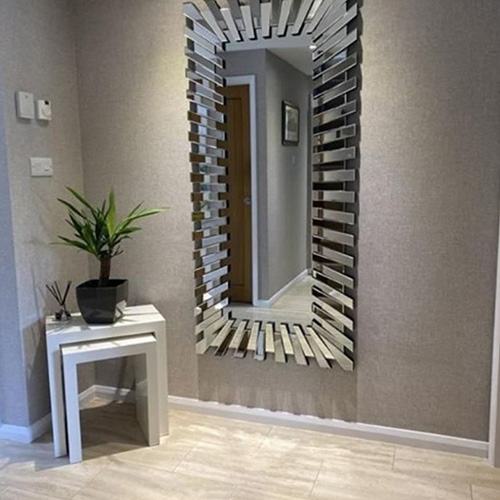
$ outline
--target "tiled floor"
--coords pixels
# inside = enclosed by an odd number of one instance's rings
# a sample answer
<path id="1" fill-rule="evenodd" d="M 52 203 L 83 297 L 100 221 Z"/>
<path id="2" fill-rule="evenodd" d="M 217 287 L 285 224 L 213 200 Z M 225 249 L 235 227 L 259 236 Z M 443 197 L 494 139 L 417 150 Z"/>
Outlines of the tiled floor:
<path id="1" fill-rule="evenodd" d="M 199 499 L 226 500 L 361 500 L 500 500 L 500 470 L 490 468 L 485 460 L 463 456 L 395 446 L 387 444 L 237 421 L 176 411 L 171 411 L 171 435 L 156 448 L 147 448 L 134 419 L 134 408 L 130 405 L 95 401 L 92 406 L 82 411 L 82 426 L 84 434 L 84 462 L 68 466 L 67 459 L 53 459 L 50 436 L 46 436 L 31 446 L 0 441 L 0 499 L 5 500 L 194 500 Z"/>
<path id="2" fill-rule="evenodd" d="M 255 307 L 248 304 L 232 304 L 231 309 L 234 317 L 239 317 L 249 319 L 259 319 L 271 321 L 277 321 L 303 323 L 305 324 L 310 323 L 311 317 L 311 308 L 313 296 L 311 291 L 313 280 L 312 276 L 306 276 L 291 287 L 269 308 Z"/>

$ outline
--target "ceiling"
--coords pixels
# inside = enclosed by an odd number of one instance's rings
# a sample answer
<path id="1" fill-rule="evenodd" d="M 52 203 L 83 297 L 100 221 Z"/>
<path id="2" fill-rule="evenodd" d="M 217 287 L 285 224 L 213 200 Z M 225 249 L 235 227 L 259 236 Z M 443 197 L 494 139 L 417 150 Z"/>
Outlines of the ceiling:
<path id="1" fill-rule="evenodd" d="M 294 67 L 307 75 L 312 75 L 313 71 L 313 65 L 311 51 L 308 47 L 303 47 L 299 48 L 295 47 L 296 48 L 279 48 L 267 49 L 271 52 L 287 62 Z"/>

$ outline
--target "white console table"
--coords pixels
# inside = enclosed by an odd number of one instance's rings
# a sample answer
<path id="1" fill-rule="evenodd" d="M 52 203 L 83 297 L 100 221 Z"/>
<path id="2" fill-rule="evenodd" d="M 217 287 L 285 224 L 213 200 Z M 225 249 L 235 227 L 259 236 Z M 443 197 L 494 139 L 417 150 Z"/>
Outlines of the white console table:
<path id="1" fill-rule="evenodd" d="M 157 344 L 157 359 L 160 376 L 159 384 L 160 424 L 160 435 L 168 435 L 167 382 L 167 353 L 165 320 L 153 305 L 147 305 L 127 308 L 122 318 L 113 325 L 87 325 L 78 313 L 68 322 L 60 322 L 49 316 L 46 321 L 47 347 L 51 410 L 54 445 L 54 453 L 57 458 L 67 454 L 66 417 L 65 411 L 62 366 L 62 347 L 77 343 L 115 338 L 122 338 L 139 334 L 152 333 L 155 337 Z"/>

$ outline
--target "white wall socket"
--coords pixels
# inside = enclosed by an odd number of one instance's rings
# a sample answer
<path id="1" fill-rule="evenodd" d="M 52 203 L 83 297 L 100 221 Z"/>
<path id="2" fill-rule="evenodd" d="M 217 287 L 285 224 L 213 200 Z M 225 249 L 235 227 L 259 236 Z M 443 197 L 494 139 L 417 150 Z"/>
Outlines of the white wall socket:
<path id="1" fill-rule="evenodd" d="M 50 121 L 52 118 L 52 112 L 51 101 L 45 99 L 43 100 L 37 100 L 36 103 L 37 120 Z"/>
<path id="2" fill-rule="evenodd" d="M 53 176 L 53 163 L 51 158 L 30 158 L 31 172 L 31 177 L 49 177 Z"/>

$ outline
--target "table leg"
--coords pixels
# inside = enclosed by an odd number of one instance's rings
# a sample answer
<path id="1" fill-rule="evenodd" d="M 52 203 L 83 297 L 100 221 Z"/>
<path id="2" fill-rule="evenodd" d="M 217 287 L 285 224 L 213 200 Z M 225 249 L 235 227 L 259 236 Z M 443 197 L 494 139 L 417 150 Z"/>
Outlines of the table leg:
<path id="1" fill-rule="evenodd" d="M 74 361 L 64 358 L 64 371 L 65 393 L 67 420 L 69 447 L 69 455 L 70 463 L 82 462 L 82 454 L 81 431 L 79 408 L 77 365 Z"/>
<path id="2" fill-rule="evenodd" d="M 52 429 L 54 445 L 54 454 L 56 458 L 67 455 L 65 419 L 65 412 L 62 375 L 62 363 L 60 346 L 57 344 L 52 346 L 48 352 L 48 365 L 50 392 L 51 409 Z"/>
<path id="3" fill-rule="evenodd" d="M 159 388 L 159 382 L 158 377 L 159 373 L 158 368 L 156 349 L 150 350 L 146 353 L 147 363 L 147 392 L 148 414 L 148 433 L 147 437 L 149 446 L 154 446 L 159 445 L 160 437 L 160 409 L 161 403 L 158 398 Z"/>
<path id="4" fill-rule="evenodd" d="M 168 409 L 168 383 L 167 360 L 167 340 L 165 323 L 161 323 L 163 324 L 157 328 L 155 335 L 157 342 L 158 364 L 158 371 L 159 377 L 158 382 L 159 390 L 160 412 L 160 435 L 165 436 L 169 434 Z"/>

